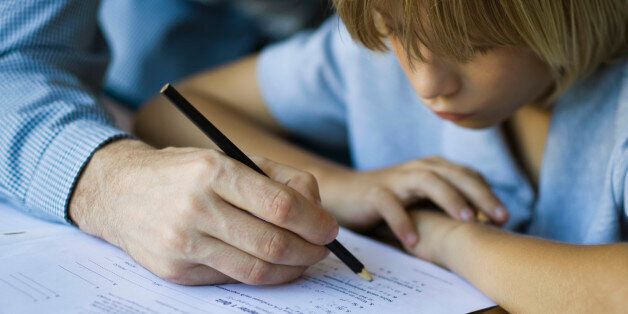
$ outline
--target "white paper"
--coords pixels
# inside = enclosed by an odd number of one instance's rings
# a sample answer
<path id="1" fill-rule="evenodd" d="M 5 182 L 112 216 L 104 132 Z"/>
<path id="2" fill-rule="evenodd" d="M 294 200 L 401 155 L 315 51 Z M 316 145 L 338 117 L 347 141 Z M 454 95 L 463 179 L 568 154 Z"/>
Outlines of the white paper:
<path id="1" fill-rule="evenodd" d="M 491 300 L 458 276 L 433 265 L 407 255 L 398 250 L 343 229 L 338 239 L 367 266 L 376 279 L 372 282 L 366 282 L 352 272 L 332 255 L 306 271 L 302 278 L 284 285 L 255 287 L 237 284 L 196 287 L 189 287 L 172 284 L 158 278 L 143 268 L 122 251 L 106 242 L 84 234 L 72 227 L 49 223 L 25 215 L 5 205 L 0 204 L 0 313 L 312 313 L 464 313 L 496 305 Z"/>

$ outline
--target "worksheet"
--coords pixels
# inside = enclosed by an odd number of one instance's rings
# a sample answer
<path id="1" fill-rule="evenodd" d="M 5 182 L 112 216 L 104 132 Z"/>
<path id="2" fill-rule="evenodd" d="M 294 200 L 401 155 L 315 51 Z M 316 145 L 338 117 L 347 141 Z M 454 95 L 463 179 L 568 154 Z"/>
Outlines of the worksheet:
<path id="1" fill-rule="evenodd" d="M 492 301 L 460 277 L 434 265 L 408 255 L 396 249 L 344 229 L 340 233 L 338 239 L 364 263 L 375 278 L 373 282 L 365 281 L 353 273 L 333 255 L 308 269 L 302 277 L 290 283 L 273 286 L 251 286 L 236 284 L 190 287 L 173 284 L 160 279 L 139 265 L 121 250 L 101 240 L 82 233 L 75 228 L 43 221 L 28 216 L 5 204 L 0 204 L 0 313 L 404 313 L 464 313 L 494 306 Z"/>

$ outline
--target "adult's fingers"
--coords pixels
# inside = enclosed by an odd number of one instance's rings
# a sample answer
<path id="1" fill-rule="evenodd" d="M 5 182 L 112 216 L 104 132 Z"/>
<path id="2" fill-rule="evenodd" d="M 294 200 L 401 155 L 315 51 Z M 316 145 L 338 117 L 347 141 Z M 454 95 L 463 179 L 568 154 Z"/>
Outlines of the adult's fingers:
<path id="1" fill-rule="evenodd" d="M 318 262 L 327 256 L 328 250 L 323 246 L 312 244 L 293 233 L 257 218 L 219 199 L 215 199 L 211 202 L 212 209 L 206 220 L 199 220 L 197 228 L 203 232 L 251 255 L 270 263 L 295 266 L 309 266 Z"/>
<path id="2" fill-rule="evenodd" d="M 336 238 L 339 227 L 334 217 L 315 203 L 308 200 L 298 192 L 291 188 L 259 174 L 240 163 L 235 161 L 225 161 L 223 165 L 219 166 L 211 179 L 211 186 L 214 192 L 228 202 L 241 209 L 245 210 L 266 221 L 295 233 L 312 243 L 320 245 L 329 243 Z"/>
<path id="3" fill-rule="evenodd" d="M 297 191 L 307 199 L 320 205 L 321 201 L 318 184 L 316 179 L 312 174 L 284 165 L 279 164 L 271 160 L 261 157 L 254 156 L 250 158 L 270 177 L 277 182 L 283 183 L 288 186 Z"/>
<path id="4" fill-rule="evenodd" d="M 202 241 L 198 251 L 192 259 L 193 262 L 205 265 L 214 269 L 222 273 L 231 278 L 250 285 L 275 284 L 288 282 L 297 278 L 305 271 L 306 267 L 300 266 L 292 266 L 272 264 L 257 258 L 217 239 L 209 237 L 205 237 Z"/>
<path id="5" fill-rule="evenodd" d="M 203 285 L 218 284 L 237 283 L 238 281 L 225 275 L 218 271 L 205 265 L 198 264 L 196 265 L 192 265 L 188 268 L 179 272 L 171 277 L 166 279 L 172 282 L 183 285 Z"/>

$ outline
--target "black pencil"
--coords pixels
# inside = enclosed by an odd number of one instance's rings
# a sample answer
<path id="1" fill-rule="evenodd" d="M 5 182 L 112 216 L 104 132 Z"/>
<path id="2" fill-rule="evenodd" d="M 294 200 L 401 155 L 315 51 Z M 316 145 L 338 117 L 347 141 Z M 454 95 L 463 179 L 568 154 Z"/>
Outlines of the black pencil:
<path id="1" fill-rule="evenodd" d="M 208 120 L 170 84 L 166 84 L 160 91 L 165 97 L 199 128 L 228 156 L 239 161 L 259 173 L 268 177 L 260 168 Z M 359 260 L 353 255 L 341 244 L 336 239 L 325 246 L 355 273 L 366 280 L 372 281 L 373 277 Z"/>

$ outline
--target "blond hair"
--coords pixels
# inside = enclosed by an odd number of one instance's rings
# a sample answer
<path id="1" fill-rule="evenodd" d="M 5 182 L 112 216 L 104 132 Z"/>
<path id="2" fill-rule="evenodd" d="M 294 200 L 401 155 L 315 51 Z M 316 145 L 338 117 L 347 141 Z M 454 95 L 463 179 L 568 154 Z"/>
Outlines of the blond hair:
<path id="1" fill-rule="evenodd" d="M 488 47 L 512 46 L 530 49 L 549 66 L 554 77 L 554 87 L 545 100 L 552 101 L 576 81 L 587 76 L 604 64 L 610 63 L 628 54 L 628 0 L 334 0 L 337 11 L 351 35 L 369 49 L 383 51 L 388 49 L 385 40 L 389 34 L 399 40 L 410 58 L 414 60 L 424 60 L 420 50 L 421 44 L 435 54 L 462 62 L 469 61 L 477 53 Z M 382 30 L 381 23 L 384 23 L 386 31 Z"/>

